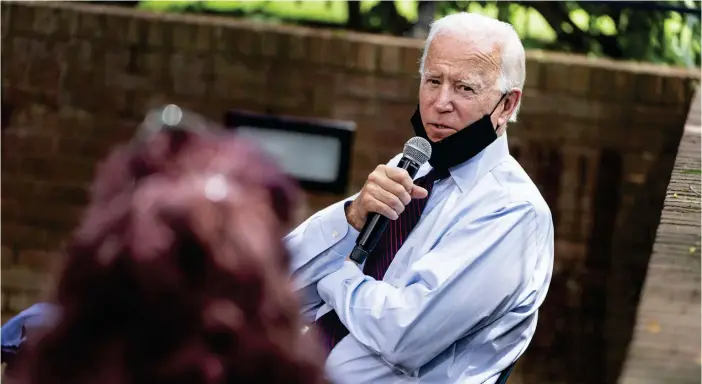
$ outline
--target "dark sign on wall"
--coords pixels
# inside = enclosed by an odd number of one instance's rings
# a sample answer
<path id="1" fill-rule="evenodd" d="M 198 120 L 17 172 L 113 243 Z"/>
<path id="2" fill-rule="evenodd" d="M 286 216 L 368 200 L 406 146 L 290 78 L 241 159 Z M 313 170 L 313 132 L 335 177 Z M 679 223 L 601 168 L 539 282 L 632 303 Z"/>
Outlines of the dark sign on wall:
<path id="1" fill-rule="evenodd" d="M 340 194 L 346 192 L 349 176 L 352 141 L 356 126 L 354 122 L 322 119 L 274 116 L 234 110 L 227 113 L 225 117 L 225 123 L 228 128 L 235 130 L 238 134 L 255 142 L 276 159 L 284 170 L 299 181 L 303 188 L 308 190 L 329 192 Z"/>

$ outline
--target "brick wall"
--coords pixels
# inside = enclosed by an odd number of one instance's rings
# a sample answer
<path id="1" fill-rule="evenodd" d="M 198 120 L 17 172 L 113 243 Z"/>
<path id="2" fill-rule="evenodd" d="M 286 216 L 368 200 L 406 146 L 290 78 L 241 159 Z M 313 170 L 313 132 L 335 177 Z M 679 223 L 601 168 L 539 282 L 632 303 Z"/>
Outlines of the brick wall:
<path id="1" fill-rule="evenodd" d="M 180 104 L 221 122 L 227 109 L 352 120 L 357 123 L 349 192 L 357 190 L 373 167 L 395 155 L 412 133 L 408 120 L 416 105 L 418 60 L 422 42 L 417 40 L 256 24 L 238 20 L 196 16 L 162 15 L 84 4 L 2 3 L 2 97 L 3 109 L 2 152 L 2 306 L 4 319 L 42 297 L 50 266 L 59 259 L 60 246 L 78 220 L 94 164 L 115 143 L 129 138 L 148 106 L 167 102 Z M 511 151 L 541 189 L 552 209 L 556 228 L 556 265 L 550 293 L 542 311 L 535 340 L 513 375 L 515 383 L 603 383 L 618 375 L 631 336 L 638 297 L 668 181 L 697 73 L 681 70 L 529 51 L 521 121 L 509 128 Z M 313 211 L 341 198 L 333 195 L 309 194 L 308 207 Z"/>

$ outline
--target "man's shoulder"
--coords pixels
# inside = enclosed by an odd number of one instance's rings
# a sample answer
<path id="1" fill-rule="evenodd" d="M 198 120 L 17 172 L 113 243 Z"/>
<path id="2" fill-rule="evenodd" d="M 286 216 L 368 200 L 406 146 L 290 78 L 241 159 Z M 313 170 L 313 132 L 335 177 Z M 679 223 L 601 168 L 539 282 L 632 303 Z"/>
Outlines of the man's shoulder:
<path id="1" fill-rule="evenodd" d="M 509 204 L 516 204 L 520 203 L 527 204 L 532 207 L 537 216 L 547 216 L 550 220 L 551 214 L 550 209 L 539 189 L 526 172 L 516 160 L 511 158 L 501 163 L 490 171 L 491 176 L 495 179 Z"/>

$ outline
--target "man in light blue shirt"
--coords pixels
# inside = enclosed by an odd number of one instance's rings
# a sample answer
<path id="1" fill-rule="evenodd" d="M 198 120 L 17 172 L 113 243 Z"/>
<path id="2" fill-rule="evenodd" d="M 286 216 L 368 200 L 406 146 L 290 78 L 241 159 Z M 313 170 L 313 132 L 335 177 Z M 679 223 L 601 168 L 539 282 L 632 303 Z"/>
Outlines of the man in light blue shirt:
<path id="1" fill-rule="evenodd" d="M 538 310 L 550 284 L 553 262 L 553 225 L 549 208 L 529 177 L 508 152 L 506 123 L 516 119 L 525 77 L 524 47 L 510 25 L 481 15 L 458 13 L 434 22 L 425 46 L 420 72 L 419 106 L 412 121 L 416 134 L 430 140 L 433 150 L 431 160 L 420 168 L 416 180 L 432 172 L 444 173 L 430 188 L 416 186 L 406 172 L 395 167 L 401 155 L 375 169 L 360 192 L 315 214 L 284 239 L 293 256 L 293 275 L 303 301 L 303 314 L 310 323 L 333 317 L 345 336 L 332 346 L 325 366 L 333 383 L 492 383 L 524 353 L 535 331 Z M 405 221 L 403 213 L 411 200 L 427 198 L 420 219 L 400 245 L 381 279 L 375 279 L 348 258 L 369 212 L 377 212 L 397 222 Z"/>

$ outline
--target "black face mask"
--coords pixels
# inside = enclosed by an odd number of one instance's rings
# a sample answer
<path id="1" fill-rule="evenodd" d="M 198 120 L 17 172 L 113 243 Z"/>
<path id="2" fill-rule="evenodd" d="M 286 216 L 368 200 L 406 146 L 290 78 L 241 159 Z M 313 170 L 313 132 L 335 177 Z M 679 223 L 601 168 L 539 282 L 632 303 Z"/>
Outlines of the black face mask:
<path id="1" fill-rule="evenodd" d="M 469 160 L 488 146 L 497 139 L 496 128 L 492 126 L 491 116 L 507 94 L 503 94 L 498 102 L 490 113 L 485 115 L 477 121 L 467 126 L 463 129 L 449 136 L 438 142 L 432 142 L 428 137 L 422 121 L 419 106 L 411 119 L 412 124 L 416 135 L 425 138 L 430 142 L 432 149 L 432 154 L 429 160 L 430 165 L 437 170 L 446 171 L 450 168 Z"/>

